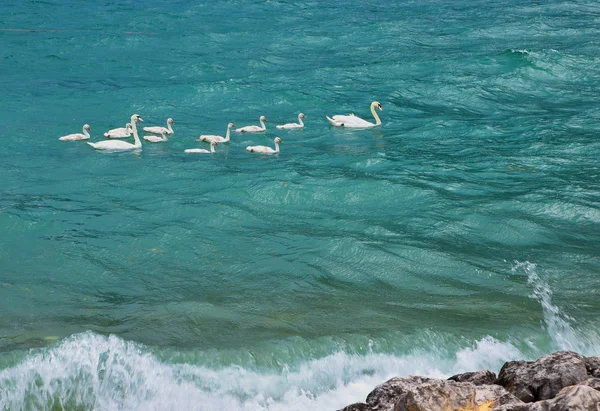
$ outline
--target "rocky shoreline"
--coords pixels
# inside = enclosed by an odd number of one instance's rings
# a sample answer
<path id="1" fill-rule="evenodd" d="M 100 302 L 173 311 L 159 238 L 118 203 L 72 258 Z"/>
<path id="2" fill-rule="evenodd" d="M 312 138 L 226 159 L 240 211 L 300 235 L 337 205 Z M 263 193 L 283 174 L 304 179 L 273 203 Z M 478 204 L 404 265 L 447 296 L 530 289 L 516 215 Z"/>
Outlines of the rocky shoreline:
<path id="1" fill-rule="evenodd" d="M 497 376 L 493 371 L 485 370 L 455 375 L 446 380 L 435 379 L 416 376 L 395 377 L 376 387 L 367 397 L 365 403 L 357 403 L 347 406 L 339 411 L 536 411 L 600 411 L 600 357 L 585 357 L 572 351 L 559 351 L 543 357 L 534 362 L 512 361 L 505 363 Z"/>

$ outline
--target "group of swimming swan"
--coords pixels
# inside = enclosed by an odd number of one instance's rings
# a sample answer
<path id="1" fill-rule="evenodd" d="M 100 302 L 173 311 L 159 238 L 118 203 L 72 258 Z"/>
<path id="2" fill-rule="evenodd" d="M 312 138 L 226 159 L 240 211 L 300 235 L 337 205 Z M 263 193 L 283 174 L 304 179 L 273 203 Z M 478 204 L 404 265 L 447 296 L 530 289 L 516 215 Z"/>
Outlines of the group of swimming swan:
<path id="1" fill-rule="evenodd" d="M 95 149 L 100 150 L 122 151 L 126 150 L 141 149 L 142 145 L 137 132 L 137 123 L 144 120 L 137 114 L 131 115 L 131 121 L 125 127 L 112 129 L 104 133 L 104 137 L 111 139 L 93 143 L 87 143 Z M 377 122 L 372 123 L 354 115 L 342 115 L 326 116 L 327 120 L 335 127 L 357 128 L 367 128 L 381 125 L 381 121 L 374 108 L 382 109 L 381 104 L 375 101 L 370 106 L 371 113 Z M 225 137 L 217 135 L 202 135 L 195 141 L 206 142 L 210 144 L 210 150 L 196 148 L 192 149 L 186 149 L 184 153 L 214 153 L 216 144 L 230 142 L 230 132 L 236 125 L 229 122 Z M 151 134 L 143 137 L 147 142 L 165 142 L 168 136 L 175 134 L 172 128 L 174 120 L 170 117 L 167 121 L 167 127 L 155 126 L 142 128 L 144 131 Z M 279 153 L 279 144 L 284 142 L 278 136 L 274 140 L 275 149 L 265 146 L 246 146 L 246 151 L 254 153 L 270 154 Z M 259 117 L 260 126 L 253 125 L 235 129 L 234 132 L 245 133 L 265 132 L 267 119 L 264 115 Z M 58 139 L 62 141 L 90 140 L 90 126 L 86 123 L 83 127 L 83 134 L 79 133 L 69 134 Z M 302 112 L 298 116 L 298 123 L 289 123 L 275 126 L 278 129 L 300 129 L 304 127 L 302 119 L 306 117 Z M 129 138 L 133 133 L 134 144 L 119 140 L 112 139 Z"/>

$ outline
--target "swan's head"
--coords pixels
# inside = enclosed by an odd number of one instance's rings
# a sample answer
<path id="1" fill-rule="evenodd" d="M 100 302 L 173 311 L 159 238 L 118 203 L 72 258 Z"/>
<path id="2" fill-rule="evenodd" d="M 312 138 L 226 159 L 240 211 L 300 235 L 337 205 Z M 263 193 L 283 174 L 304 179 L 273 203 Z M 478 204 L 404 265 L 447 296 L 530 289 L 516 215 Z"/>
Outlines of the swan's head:
<path id="1" fill-rule="evenodd" d="M 266 121 L 268 121 L 266 117 L 264 115 L 260 117 L 260 121 L 268 122 Z"/>
<path id="2" fill-rule="evenodd" d="M 216 141 L 211 141 L 211 146 L 217 146 L 220 144 Z"/>
<path id="3" fill-rule="evenodd" d="M 279 144 L 283 143 L 283 141 L 280 137 L 276 137 L 274 140 L 275 144 Z"/>
<path id="4" fill-rule="evenodd" d="M 305 114 L 301 113 L 299 114 L 299 118 L 304 118 L 307 116 Z"/>
<path id="5" fill-rule="evenodd" d="M 86 130 L 91 130 L 91 128 L 89 124 L 86 124 L 82 127 Z"/>
<path id="6" fill-rule="evenodd" d="M 168 118 L 167 120 L 167 124 L 174 124 L 174 120 L 172 118 Z"/>
<path id="7" fill-rule="evenodd" d="M 143 122 L 144 120 L 137 114 L 135 114 L 131 116 L 131 124 L 133 124 L 139 121 L 139 122 Z"/>
<path id="8" fill-rule="evenodd" d="M 126 129 L 132 129 L 132 125 L 131 123 L 127 123 L 126 125 Z"/>
<path id="9" fill-rule="evenodd" d="M 229 123 L 227 128 L 230 129 L 231 129 L 236 126 L 234 123 Z"/>
<path id="10" fill-rule="evenodd" d="M 371 104 L 372 106 L 373 107 L 377 107 L 381 112 L 382 110 L 382 106 L 379 102 L 375 101 Z"/>

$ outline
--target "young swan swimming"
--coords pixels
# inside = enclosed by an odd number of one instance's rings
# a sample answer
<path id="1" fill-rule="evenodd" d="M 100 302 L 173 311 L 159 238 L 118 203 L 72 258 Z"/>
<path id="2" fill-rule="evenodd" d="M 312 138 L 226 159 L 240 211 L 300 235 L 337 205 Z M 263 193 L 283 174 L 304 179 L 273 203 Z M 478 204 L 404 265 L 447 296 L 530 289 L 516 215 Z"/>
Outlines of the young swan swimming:
<path id="1" fill-rule="evenodd" d="M 225 143 L 230 141 L 230 132 L 233 127 L 235 127 L 235 124 L 231 123 L 229 123 L 227 127 L 226 136 L 224 137 L 217 135 L 202 135 L 195 141 L 202 141 L 210 143 L 214 141 L 218 143 Z"/>
<path id="2" fill-rule="evenodd" d="M 139 115 L 135 114 L 131 116 L 131 120 L 132 128 L 135 144 L 132 144 L 124 141 L 118 140 L 106 140 L 95 143 L 88 142 L 89 145 L 98 150 L 121 151 L 137 149 L 141 149 L 142 147 L 141 142 L 138 136 L 137 131 L 136 125 L 138 121 L 144 122 L 143 120 Z"/>
<path id="3" fill-rule="evenodd" d="M 154 134 L 159 134 L 163 135 L 168 134 L 173 134 L 174 130 L 172 129 L 171 125 L 174 124 L 174 120 L 172 118 L 168 118 L 167 121 L 167 128 L 159 126 L 153 126 L 145 127 L 144 126 L 143 131 Z"/>
<path id="4" fill-rule="evenodd" d="M 61 141 L 72 141 L 89 139 L 90 137 L 89 133 L 87 132 L 92 129 L 91 128 L 87 123 L 83 127 L 83 134 L 79 133 L 76 133 L 63 136 L 58 139 Z"/>
<path id="5" fill-rule="evenodd" d="M 381 121 L 376 112 L 375 111 L 375 106 L 382 112 L 382 107 L 380 103 L 376 101 L 371 103 L 370 109 L 372 114 L 376 121 L 376 123 L 372 123 L 362 119 L 358 117 L 353 114 L 347 115 L 335 115 L 331 118 L 327 116 L 326 117 L 330 123 L 334 126 L 338 127 L 357 128 L 365 128 L 377 126 L 381 125 Z"/>
<path id="6" fill-rule="evenodd" d="M 301 119 L 306 117 L 305 114 L 301 113 L 298 116 L 298 122 L 300 123 L 289 123 L 282 125 L 277 125 L 276 128 L 279 129 L 294 129 L 303 128 L 304 126 L 303 120 Z"/>
<path id="7" fill-rule="evenodd" d="M 265 146 L 250 146 L 246 147 L 246 151 L 250 152 L 254 152 L 264 154 L 272 154 L 279 153 L 279 144 L 284 142 L 278 137 L 274 138 L 275 149 Z"/>
<path id="8" fill-rule="evenodd" d="M 205 149 L 187 149 L 183 152 L 188 153 L 215 153 L 215 146 L 219 144 L 215 141 L 211 141 L 210 144 L 210 151 L 209 151 Z"/>
<path id="9" fill-rule="evenodd" d="M 155 135 L 148 135 L 143 137 L 144 140 L 154 143 L 163 142 L 167 141 L 167 138 L 165 134 L 162 134 L 160 137 Z"/>
<path id="10" fill-rule="evenodd" d="M 131 136 L 132 131 L 132 127 L 131 123 L 127 123 L 125 127 L 112 129 L 105 133 L 104 132 L 104 137 L 109 138 L 126 138 Z"/>
<path id="11" fill-rule="evenodd" d="M 261 132 L 266 130 L 266 127 L 264 123 L 268 121 L 266 117 L 265 116 L 261 116 L 259 120 L 261 125 L 262 126 L 248 126 L 236 129 L 235 131 L 238 132 Z"/>

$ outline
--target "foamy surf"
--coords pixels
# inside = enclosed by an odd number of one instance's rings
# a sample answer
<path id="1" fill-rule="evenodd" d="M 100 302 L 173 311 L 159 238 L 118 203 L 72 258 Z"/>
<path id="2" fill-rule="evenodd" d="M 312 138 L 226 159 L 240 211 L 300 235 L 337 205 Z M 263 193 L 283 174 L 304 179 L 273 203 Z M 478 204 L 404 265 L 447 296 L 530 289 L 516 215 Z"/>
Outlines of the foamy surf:
<path id="1" fill-rule="evenodd" d="M 453 359 L 444 358 L 439 351 L 421 351 L 402 356 L 378 353 L 370 353 L 364 356 L 339 352 L 295 366 L 284 366 L 281 372 L 268 372 L 231 365 L 220 369 L 214 369 L 199 365 L 163 363 L 144 346 L 112 336 L 107 337 L 87 332 L 72 336 L 54 347 L 33 354 L 19 364 L 0 372 L 0 409 L 19 409 L 23 408 L 50 409 L 54 407 L 95 409 L 99 410 L 132 409 L 161 410 L 167 409 L 230 410 L 318 410 L 337 409 L 348 403 L 361 400 L 378 384 L 393 376 L 414 374 L 441 377 L 469 369 L 496 368 L 505 360 L 521 357 L 521 353 L 512 345 L 487 337 L 456 353 Z"/>
<path id="2" fill-rule="evenodd" d="M 451 351 L 447 340 L 431 332 L 426 340 L 415 341 L 415 350 L 405 354 L 393 354 L 374 351 L 371 346 L 366 354 L 352 354 L 342 351 L 292 364 L 282 364 L 276 369 L 238 365 L 234 363 L 219 367 L 187 363 L 170 363 L 155 354 L 149 347 L 114 336 L 105 336 L 86 332 L 74 335 L 48 348 L 32 350 L 22 362 L 0 371 L 0 409 L 69 409 L 78 408 L 100 410 L 129 409 L 159 410 L 172 409 L 217 410 L 334 410 L 353 402 L 360 401 L 378 384 L 394 376 L 415 375 L 442 378 L 461 372 L 482 369 L 498 370 L 502 363 L 509 360 L 531 358 L 545 354 L 527 341 L 501 341 L 489 335 Z M 569 323 L 569 318 L 551 301 L 552 291 L 533 263 L 517 261 L 513 266 L 513 273 L 527 275 L 527 281 L 532 290 L 531 297 L 540 302 L 544 317 L 543 329 L 547 332 L 554 349 L 574 349 L 583 352 L 597 352 L 598 345 L 584 339 Z M 531 349 L 523 352 L 523 346 Z"/>

